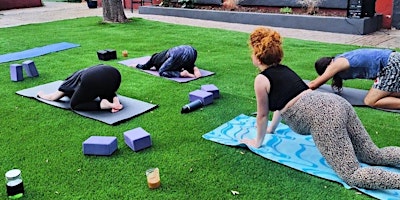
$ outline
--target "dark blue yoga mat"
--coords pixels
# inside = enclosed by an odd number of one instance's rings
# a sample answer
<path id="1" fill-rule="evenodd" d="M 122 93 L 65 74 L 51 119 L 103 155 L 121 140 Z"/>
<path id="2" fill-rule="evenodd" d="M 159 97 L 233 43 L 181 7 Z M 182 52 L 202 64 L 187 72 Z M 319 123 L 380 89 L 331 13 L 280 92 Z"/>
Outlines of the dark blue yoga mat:
<path id="1" fill-rule="evenodd" d="M 50 53 L 68 49 L 73 48 L 80 46 L 81 45 L 65 42 L 60 42 L 62 43 L 57 43 L 35 48 L 22 51 L 0 55 L 0 63 L 8 62 L 12 61 L 25 59 L 29 58 L 36 57 Z"/>

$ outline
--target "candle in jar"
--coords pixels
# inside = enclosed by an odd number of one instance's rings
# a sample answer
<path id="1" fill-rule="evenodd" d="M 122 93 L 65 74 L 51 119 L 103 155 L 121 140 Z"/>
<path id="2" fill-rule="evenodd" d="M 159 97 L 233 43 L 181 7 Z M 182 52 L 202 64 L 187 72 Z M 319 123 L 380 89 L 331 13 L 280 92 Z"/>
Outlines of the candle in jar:
<path id="1" fill-rule="evenodd" d="M 160 182 L 159 169 L 157 168 L 150 168 L 152 169 L 148 169 L 146 172 L 148 186 L 150 189 L 154 189 L 159 187 L 160 186 Z"/>
<path id="2" fill-rule="evenodd" d="M 127 57 L 128 56 L 128 52 L 129 51 L 126 50 L 122 51 L 122 53 L 123 57 Z"/>

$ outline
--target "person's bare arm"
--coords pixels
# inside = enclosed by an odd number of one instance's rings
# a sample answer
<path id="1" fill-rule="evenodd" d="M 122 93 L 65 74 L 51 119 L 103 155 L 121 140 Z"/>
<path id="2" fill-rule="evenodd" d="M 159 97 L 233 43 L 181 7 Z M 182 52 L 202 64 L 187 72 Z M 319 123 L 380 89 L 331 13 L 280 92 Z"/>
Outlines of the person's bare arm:
<path id="1" fill-rule="evenodd" d="M 275 131 L 281 120 L 281 113 L 278 109 L 277 111 L 274 111 L 271 123 L 269 124 L 267 129 L 267 133 L 271 133 L 275 132 Z"/>
<path id="2" fill-rule="evenodd" d="M 38 92 L 37 96 L 40 98 L 52 101 L 55 101 L 60 99 L 65 96 L 65 93 L 61 91 L 57 91 L 49 94 L 45 94 L 43 91 L 39 91 L 41 92 Z"/>
<path id="3" fill-rule="evenodd" d="M 244 144 L 257 148 L 259 148 L 262 144 L 267 131 L 267 127 L 269 111 L 268 100 L 269 102 L 268 95 L 270 85 L 269 81 L 266 77 L 262 75 L 258 75 L 255 80 L 254 87 L 256 95 L 257 103 L 257 115 L 256 119 L 257 131 L 256 137 L 252 139 L 246 138 L 241 140 Z"/>
<path id="4" fill-rule="evenodd" d="M 320 76 L 319 76 L 314 80 L 309 82 L 308 85 L 310 89 L 316 89 L 318 88 L 325 83 L 330 79 L 336 74 L 342 71 L 344 71 L 350 68 L 349 63 L 346 58 L 338 58 L 330 64 L 326 69 L 324 73 Z"/>

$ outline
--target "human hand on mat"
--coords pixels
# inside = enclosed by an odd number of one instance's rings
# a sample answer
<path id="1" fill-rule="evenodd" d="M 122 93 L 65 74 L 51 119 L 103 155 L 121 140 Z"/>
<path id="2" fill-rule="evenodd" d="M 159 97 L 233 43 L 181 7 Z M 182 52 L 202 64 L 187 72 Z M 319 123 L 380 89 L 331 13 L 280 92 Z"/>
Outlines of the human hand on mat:
<path id="1" fill-rule="evenodd" d="M 64 92 L 58 91 L 48 94 L 44 93 L 43 91 L 39 91 L 37 94 L 37 97 L 47 100 L 53 101 L 58 100 L 64 96 L 65 94 Z"/>

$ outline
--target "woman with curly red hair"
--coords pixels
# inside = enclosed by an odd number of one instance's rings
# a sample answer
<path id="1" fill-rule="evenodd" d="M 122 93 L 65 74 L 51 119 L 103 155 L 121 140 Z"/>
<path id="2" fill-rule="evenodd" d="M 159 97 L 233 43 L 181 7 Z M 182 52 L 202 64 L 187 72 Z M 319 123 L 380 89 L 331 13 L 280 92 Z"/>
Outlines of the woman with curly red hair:
<path id="1" fill-rule="evenodd" d="M 263 143 L 264 138 L 267 133 L 273 133 L 282 118 L 291 129 L 300 134 L 311 134 L 318 149 L 335 172 L 350 186 L 371 189 L 400 189 L 400 174 L 372 167 L 361 167 L 360 162 L 375 165 L 383 165 L 394 166 L 400 164 L 400 147 L 389 147 L 379 148 L 374 144 L 351 105 L 344 99 L 336 94 L 319 92 L 311 90 L 297 74 L 287 66 L 281 64 L 283 57 L 282 41 L 280 34 L 272 29 L 260 27 L 256 29 L 251 33 L 249 42 L 252 49 L 252 62 L 261 71 L 255 78 L 254 86 L 257 102 L 257 133 L 255 139 L 245 139 L 241 141 L 247 145 L 259 148 Z M 271 124 L 268 124 L 269 111 L 274 111 Z"/>

